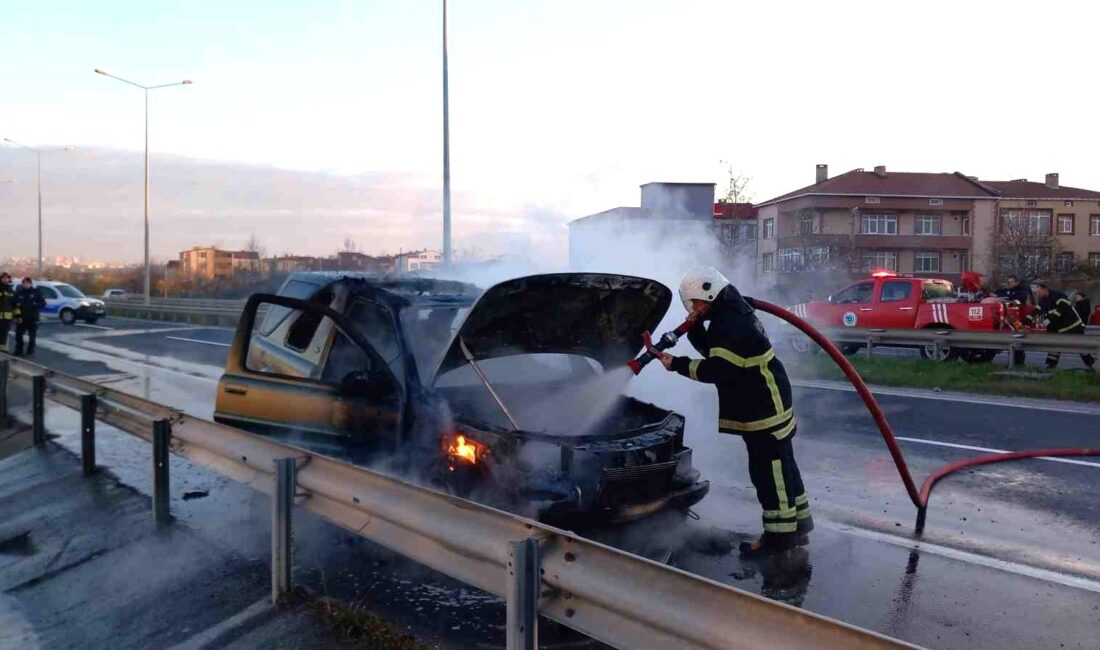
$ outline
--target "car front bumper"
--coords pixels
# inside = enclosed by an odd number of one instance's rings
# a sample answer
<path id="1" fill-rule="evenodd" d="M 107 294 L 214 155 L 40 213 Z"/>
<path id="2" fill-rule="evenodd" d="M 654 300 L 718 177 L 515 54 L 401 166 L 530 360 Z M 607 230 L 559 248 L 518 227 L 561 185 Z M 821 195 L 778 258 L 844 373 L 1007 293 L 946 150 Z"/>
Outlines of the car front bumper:
<path id="1" fill-rule="evenodd" d="M 709 493 L 709 481 L 702 480 L 686 485 L 676 487 L 670 491 L 652 498 L 636 502 L 625 503 L 610 507 L 581 508 L 574 502 L 556 502 L 540 510 L 538 517 L 540 522 L 566 529 L 580 529 L 598 526 L 622 524 L 641 519 L 668 510 L 685 510 L 703 499 Z"/>

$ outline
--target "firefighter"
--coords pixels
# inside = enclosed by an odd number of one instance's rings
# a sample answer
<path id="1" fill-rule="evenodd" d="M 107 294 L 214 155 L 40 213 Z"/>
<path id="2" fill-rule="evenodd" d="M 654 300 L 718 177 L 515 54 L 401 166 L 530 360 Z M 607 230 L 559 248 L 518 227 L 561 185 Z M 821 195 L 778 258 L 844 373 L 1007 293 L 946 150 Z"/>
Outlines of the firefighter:
<path id="1" fill-rule="evenodd" d="M 744 298 L 734 286 L 714 268 L 699 267 L 689 272 L 682 280 L 679 291 L 682 302 L 695 324 L 688 333 L 688 339 L 704 358 L 694 360 L 662 353 L 660 359 L 665 368 L 700 382 L 716 385 L 719 398 L 719 432 L 742 436 L 748 452 L 750 477 L 763 510 L 763 534 L 758 541 L 741 543 L 740 552 L 748 556 L 770 554 L 807 544 L 813 526 L 808 500 L 793 453 L 792 440 L 796 429 L 790 384 L 782 364 L 776 357 L 762 325 L 755 315 L 751 298 Z"/>
<path id="2" fill-rule="evenodd" d="M 0 274 L 0 350 L 7 352 L 8 338 L 12 322 L 18 318 L 20 314 L 11 285 L 12 279 L 10 274 L 6 272 Z"/>
<path id="3" fill-rule="evenodd" d="M 15 356 L 23 355 L 24 347 L 24 334 L 29 335 L 26 350 L 27 355 L 34 354 L 36 346 L 36 339 L 41 310 L 46 306 L 45 300 L 38 288 L 34 286 L 30 277 L 23 277 L 20 288 L 15 291 L 15 300 L 20 313 L 16 327 L 16 335 Z"/>
<path id="4" fill-rule="evenodd" d="M 1038 314 L 1047 318 L 1047 332 L 1052 333 L 1075 334 L 1085 334 L 1084 324 L 1074 306 L 1064 293 L 1050 290 L 1046 283 L 1036 282 L 1033 289 L 1038 304 L 1037 309 Z M 1050 352 L 1047 356 L 1046 365 L 1049 370 L 1057 367 L 1061 356 L 1059 352 Z M 1095 357 L 1091 354 L 1083 353 L 1081 357 L 1086 367 L 1090 372 L 1094 372 Z"/>

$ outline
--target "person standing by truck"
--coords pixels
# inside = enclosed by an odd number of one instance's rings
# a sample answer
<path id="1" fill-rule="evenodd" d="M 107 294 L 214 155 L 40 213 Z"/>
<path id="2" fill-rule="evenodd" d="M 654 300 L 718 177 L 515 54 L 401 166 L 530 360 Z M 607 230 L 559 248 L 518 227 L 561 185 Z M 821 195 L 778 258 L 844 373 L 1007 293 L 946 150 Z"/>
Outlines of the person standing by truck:
<path id="1" fill-rule="evenodd" d="M 18 318 L 20 313 L 11 284 L 12 279 L 10 273 L 4 272 L 0 274 L 0 350 L 7 352 L 8 338 L 12 322 Z"/>
<path id="2" fill-rule="evenodd" d="M 1038 303 L 1036 317 L 1045 316 L 1048 322 L 1047 333 L 1074 334 L 1085 334 L 1084 324 L 1074 306 L 1063 292 L 1053 291 L 1045 283 L 1035 282 L 1033 291 Z M 1059 352 L 1050 352 L 1047 356 L 1046 365 L 1049 370 L 1057 367 L 1061 356 Z M 1090 354 L 1084 353 L 1080 355 L 1088 371 L 1094 372 L 1095 357 Z"/>
<path id="3" fill-rule="evenodd" d="M 16 327 L 16 337 L 15 356 L 21 356 L 24 351 L 24 334 L 28 335 L 28 343 L 26 349 L 28 355 L 34 354 L 36 346 L 36 339 L 41 311 L 46 305 L 45 299 L 37 287 L 34 287 L 30 277 L 24 277 L 19 288 L 15 292 L 15 301 L 20 313 Z"/>

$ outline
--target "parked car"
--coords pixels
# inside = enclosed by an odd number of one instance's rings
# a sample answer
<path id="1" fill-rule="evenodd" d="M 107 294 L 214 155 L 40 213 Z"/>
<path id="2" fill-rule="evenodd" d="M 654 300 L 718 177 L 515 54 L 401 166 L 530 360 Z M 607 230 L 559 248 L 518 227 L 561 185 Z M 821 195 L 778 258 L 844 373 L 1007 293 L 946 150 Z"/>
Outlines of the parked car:
<path id="1" fill-rule="evenodd" d="M 102 294 L 101 298 L 106 300 L 107 299 L 117 299 L 125 297 L 129 293 L 122 289 L 114 288 L 112 289 L 108 289 Z"/>
<path id="2" fill-rule="evenodd" d="M 42 294 L 46 302 L 46 306 L 42 313 L 43 319 L 50 317 L 59 318 L 64 324 L 71 325 L 80 320 L 91 324 L 106 316 L 105 303 L 101 300 L 84 295 L 80 290 L 66 283 L 42 280 L 35 280 L 34 284 Z"/>
<path id="3" fill-rule="evenodd" d="M 484 292 L 464 283 L 415 278 L 379 279 L 361 275 L 308 273 L 291 276 L 277 295 L 253 295 L 245 307 L 217 389 L 215 420 L 404 475 L 458 495 L 571 528 L 631 521 L 665 510 L 686 510 L 705 496 L 710 486 L 692 466 L 692 450 L 684 445 L 684 416 L 620 394 L 622 386 L 607 371 L 624 368 L 642 346 L 642 333 L 657 327 L 671 302 L 671 291 L 660 283 L 643 278 L 588 273 L 539 275 L 506 281 Z M 607 400 L 593 400 L 601 386 L 614 390 Z"/>
<path id="4" fill-rule="evenodd" d="M 1019 307 L 996 298 L 973 302 L 960 297 L 951 282 L 940 279 L 920 278 L 879 270 L 868 279 L 856 282 L 821 300 L 794 305 L 792 311 L 818 327 L 886 329 L 916 329 L 998 331 L 1011 329 Z M 943 345 L 920 347 L 922 356 L 948 361 L 961 357 L 970 362 L 989 362 L 997 355 L 995 350 L 963 349 Z M 863 346 L 850 343 L 841 346 L 846 353 L 853 353 Z"/>

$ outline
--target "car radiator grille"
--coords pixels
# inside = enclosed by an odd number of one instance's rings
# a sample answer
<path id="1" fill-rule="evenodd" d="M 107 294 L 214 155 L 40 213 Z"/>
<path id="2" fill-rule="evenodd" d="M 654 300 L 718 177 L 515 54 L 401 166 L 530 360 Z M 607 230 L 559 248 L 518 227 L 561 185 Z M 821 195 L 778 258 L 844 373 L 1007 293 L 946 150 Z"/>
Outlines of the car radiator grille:
<path id="1" fill-rule="evenodd" d="M 613 502 L 617 503 L 637 501 L 653 497 L 667 491 L 677 467 L 677 461 L 670 461 L 645 465 L 617 468 L 608 468 L 603 470 L 598 490 L 598 499 L 605 503 Z"/>

